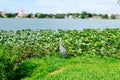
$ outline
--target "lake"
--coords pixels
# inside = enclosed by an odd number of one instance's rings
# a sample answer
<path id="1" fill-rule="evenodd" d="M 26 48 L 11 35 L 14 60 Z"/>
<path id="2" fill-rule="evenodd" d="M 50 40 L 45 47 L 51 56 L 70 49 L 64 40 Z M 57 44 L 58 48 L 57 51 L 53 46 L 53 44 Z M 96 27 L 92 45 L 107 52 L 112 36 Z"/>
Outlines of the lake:
<path id="1" fill-rule="evenodd" d="M 72 29 L 81 30 L 87 28 L 98 28 L 102 29 L 107 28 L 120 28 L 120 20 L 104 20 L 88 19 L 36 19 L 20 18 L 0 18 L 0 30 L 12 30 L 14 31 L 24 29 L 31 29 L 35 30 L 40 29 L 50 29 L 54 30 L 63 29 L 67 29 L 74 30 Z"/>

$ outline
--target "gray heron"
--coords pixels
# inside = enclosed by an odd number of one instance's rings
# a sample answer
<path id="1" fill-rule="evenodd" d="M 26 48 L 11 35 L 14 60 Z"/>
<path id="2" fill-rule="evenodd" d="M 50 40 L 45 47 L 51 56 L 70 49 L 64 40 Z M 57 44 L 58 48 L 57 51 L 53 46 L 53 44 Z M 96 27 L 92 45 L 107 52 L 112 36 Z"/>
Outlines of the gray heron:
<path id="1" fill-rule="evenodd" d="M 66 50 L 62 45 L 62 41 L 60 37 L 60 44 L 59 49 L 62 55 L 65 57 L 67 56 L 66 51 Z"/>

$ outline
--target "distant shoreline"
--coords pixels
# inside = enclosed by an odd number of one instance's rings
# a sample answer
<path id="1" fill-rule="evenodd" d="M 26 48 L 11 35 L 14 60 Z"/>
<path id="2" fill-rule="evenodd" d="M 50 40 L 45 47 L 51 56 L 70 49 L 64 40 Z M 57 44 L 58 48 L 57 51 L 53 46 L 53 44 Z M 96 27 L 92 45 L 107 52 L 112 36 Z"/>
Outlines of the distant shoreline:
<path id="1" fill-rule="evenodd" d="M 120 15 L 118 14 L 99 14 L 91 13 L 84 11 L 80 13 L 58 13 L 54 14 L 40 13 L 34 13 L 36 14 L 30 13 L 26 14 L 26 13 L 21 11 L 14 13 L 6 13 L 6 11 L 0 11 L 0 18 L 43 18 L 41 19 L 45 18 L 46 20 L 46 18 L 50 19 L 48 18 L 53 19 L 51 18 L 56 19 L 77 19 L 75 18 L 84 19 L 120 19 Z"/>

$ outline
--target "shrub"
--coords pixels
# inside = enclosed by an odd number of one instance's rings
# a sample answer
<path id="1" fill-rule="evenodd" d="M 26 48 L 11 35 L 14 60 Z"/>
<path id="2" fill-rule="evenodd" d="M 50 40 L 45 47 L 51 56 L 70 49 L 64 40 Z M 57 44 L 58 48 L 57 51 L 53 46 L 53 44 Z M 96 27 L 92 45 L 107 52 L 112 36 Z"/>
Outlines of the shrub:
<path id="1" fill-rule="evenodd" d="M 2 54 L 1 56 L 0 54 L 0 80 L 12 80 L 12 78 L 14 74 L 15 66 L 14 61 L 13 61 L 6 55 Z"/>

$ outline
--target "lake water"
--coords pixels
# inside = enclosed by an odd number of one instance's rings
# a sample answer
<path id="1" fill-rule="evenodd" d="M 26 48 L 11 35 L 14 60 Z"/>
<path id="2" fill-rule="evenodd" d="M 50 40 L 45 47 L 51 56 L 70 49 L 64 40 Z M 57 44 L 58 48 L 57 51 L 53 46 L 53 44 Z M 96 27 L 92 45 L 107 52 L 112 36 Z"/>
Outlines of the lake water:
<path id="1" fill-rule="evenodd" d="M 50 29 L 54 30 L 63 29 L 67 29 L 74 30 L 72 29 L 81 30 L 85 28 L 98 28 L 102 29 L 107 28 L 120 28 L 120 20 L 102 20 L 86 19 L 35 19 L 19 18 L 16 19 L 12 18 L 10 19 L 0 18 L 0 30 L 15 30 L 13 31 L 24 29 L 31 29 L 35 30 L 40 29 Z"/>

